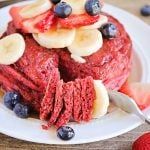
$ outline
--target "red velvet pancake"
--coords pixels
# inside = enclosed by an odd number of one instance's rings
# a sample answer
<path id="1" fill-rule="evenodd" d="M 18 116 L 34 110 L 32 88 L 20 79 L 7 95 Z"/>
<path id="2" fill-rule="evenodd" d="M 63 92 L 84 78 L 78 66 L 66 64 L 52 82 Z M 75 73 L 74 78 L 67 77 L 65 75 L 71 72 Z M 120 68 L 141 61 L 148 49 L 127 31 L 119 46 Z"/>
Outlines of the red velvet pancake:
<path id="1" fill-rule="evenodd" d="M 118 29 L 118 33 L 116 37 L 117 38 L 109 39 L 104 39 L 103 46 L 100 50 L 93 54 L 89 56 L 84 58 L 87 62 L 82 64 L 75 61 L 71 58 L 69 51 L 65 50 L 61 50 L 59 53 L 60 63 L 60 68 L 62 76 L 66 81 L 70 80 L 74 80 L 77 78 L 84 78 L 87 76 L 91 76 L 95 79 L 99 79 L 103 81 L 107 87 L 108 88 L 113 89 L 117 89 L 117 90 L 121 87 L 128 77 L 130 73 L 131 66 L 132 50 L 132 43 L 130 38 L 126 32 L 123 26 L 118 20 L 111 16 L 107 14 L 105 14 L 108 18 L 110 22 L 114 23 L 117 27 Z"/>
<path id="2" fill-rule="evenodd" d="M 69 52 L 67 48 L 63 49 L 54 49 L 52 50 L 41 47 L 33 38 L 30 34 L 23 33 L 16 29 L 12 22 L 8 24 L 8 28 L 4 36 L 14 33 L 18 32 L 23 35 L 26 44 L 26 48 L 24 54 L 15 64 L 7 66 L 3 65 L 0 65 L 0 83 L 6 91 L 15 91 L 19 92 L 22 96 L 24 102 L 31 106 L 35 110 L 40 113 L 40 119 L 45 120 L 49 120 L 48 127 L 52 125 L 59 127 L 68 123 L 71 118 L 75 121 L 79 122 L 82 121 L 89 121 L 92 117 L 92 111 L 95 98 L 95 92 L 94 88 L 93 79 L 97 79 L 103 81 L 107 88 L 119 90 L 120 88 L 127 79 L 130 73 L 132 56 L 132 43 L 122 24 L 116 19 L 108 14 L 103 14 L 108 17 L 109 21 L 116 25 L 118 29 L 117 37 L 110 39 L 103 39 L 103 44 L 102 48 L 95 53 L 89 56 L 85 57 L 86 63 L 79 63 L 72 59 Z"/>

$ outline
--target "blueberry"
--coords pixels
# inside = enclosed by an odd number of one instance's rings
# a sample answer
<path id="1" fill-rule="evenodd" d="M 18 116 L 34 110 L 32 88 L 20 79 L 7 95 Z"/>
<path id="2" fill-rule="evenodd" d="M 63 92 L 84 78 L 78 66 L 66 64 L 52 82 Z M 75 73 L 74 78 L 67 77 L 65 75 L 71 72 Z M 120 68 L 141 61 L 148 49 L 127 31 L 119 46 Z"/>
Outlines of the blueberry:
<path id="1" fill-rule="evenodd" d="M 51 0 L 52 3 L 55 4 L 59 3 L 61 0 Z"/>
<path id="2" fill-rule="evenodd" d="M 19 103 L 21 98 L 20 94 L 16 92 L 6 92 L 6 94 L 4 96 L 4 105 L 8 108 L 12 110 L 13 110 L 13 109 L 17 103 Z"/>
<path id="3" fill-rule="evenodd" d="M 100 32 L 101 31 L 104 38 L 110 39 L 116 37 L 117 31 L 117 27 L 112 23 L 107 23 L 101 26 L 103 27 L 100 28 Z"/>
<path id="4" fill-rule="evenodd" d="M 85 9 L 88 14 L 92 16 L 94 16 L 100 14 L 102 6 L 99 0 L 87 0 L 86 4 L 85 5 Z"/>
<path id="5" fill-rule="evenodd" d="M 29 114 L 29 107 L 25 105 L 18 103 L 17 103 L 14 108 L 13 110 L 16 115 L 20 118 L 28 118 Z"/>
<path id="6" fill-rule="evenodd" d="M 55 15 L 61 18 L 68 18 L 66 17 L 70 16 L 71 12 L 72 14 L 72 9 L 70 5 L 69 5 L 65 2 L 61 2 L 57 4 L 54 10 Z"/>
<path id="7" fill-rule="evenodd" d="M 75 134 L 74 130 L 70 127 L 66 126 L 64 126 L 60 127 L 57 131 L 57 136 L 61 139 L 66 141 L 72 139 L 75 135 Z"/>
<path id="8" fill-rule="evenodd" d="M 150 5 L 146 5 L 142 7 L 141 10 L 141 14 L 144 16 L 150 16 Z"/>

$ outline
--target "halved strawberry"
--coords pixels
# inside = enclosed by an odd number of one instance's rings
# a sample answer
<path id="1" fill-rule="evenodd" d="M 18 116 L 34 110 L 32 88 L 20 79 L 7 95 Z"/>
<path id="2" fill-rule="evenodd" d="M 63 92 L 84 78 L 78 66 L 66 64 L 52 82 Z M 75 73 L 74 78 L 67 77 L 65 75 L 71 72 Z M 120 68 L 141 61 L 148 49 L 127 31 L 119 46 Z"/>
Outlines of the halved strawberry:
<path id="1" fill-rule="evenodd" d="M 77 28 L 83 26 L 90 25 L 98 21 L 99 19 L 99 15 L 93 16 L 91 16 L 87 14 L 83 14 L 79 15 L 72 15 L 67 18 L 63 19 L 59 18 L 61 19 L 58 19 L 59 24 L 60 22 L 61 27 L 68 28 Z"/>
<path id="2" fill-rule="evenodd" d="M 129 82 L 125 83 L 121 89 L 120 88 L 120 92 L 121 92 L 127 95 L 135 100 L 135 101 L 139 107 L 139 108 L 143 110 L 144 109 L 148 107 L 150 107 L 150 84 L 142 83 L 127 83 Z"/>
<path id="3" fill-rule="evenodd" d="M 22 30 L 27 33 L 37 33 L 46 31 L 51 28 L 52 23 L 53 25 L 54 19 L 54 13 L 50 11 L 49 11 L 45 12 L 46 13 L 40 15 L 33 18 L 27 19 L 22 22 Z"/>

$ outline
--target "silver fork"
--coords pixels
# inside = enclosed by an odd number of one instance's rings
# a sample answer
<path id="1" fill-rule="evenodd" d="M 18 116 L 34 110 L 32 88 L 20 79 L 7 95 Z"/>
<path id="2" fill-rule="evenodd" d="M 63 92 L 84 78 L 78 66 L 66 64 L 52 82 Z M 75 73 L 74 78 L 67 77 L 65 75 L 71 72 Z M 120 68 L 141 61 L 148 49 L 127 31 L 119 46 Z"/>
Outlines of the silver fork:
<path id="1" fill-rule="evenodd" d="M 108 90 L 108 92 L 111 102 L 113 102 L 115 105 L 123 110 L 128 113 L 132 113 L 136 115 L 143 120 L 143 121 L 148 123 L 149 125 L 150 123 L 150 119 L 145 115 L 143 113 L 139 108 L 133 99 L 126 95 L 122 93 L 116 91 Z"/>

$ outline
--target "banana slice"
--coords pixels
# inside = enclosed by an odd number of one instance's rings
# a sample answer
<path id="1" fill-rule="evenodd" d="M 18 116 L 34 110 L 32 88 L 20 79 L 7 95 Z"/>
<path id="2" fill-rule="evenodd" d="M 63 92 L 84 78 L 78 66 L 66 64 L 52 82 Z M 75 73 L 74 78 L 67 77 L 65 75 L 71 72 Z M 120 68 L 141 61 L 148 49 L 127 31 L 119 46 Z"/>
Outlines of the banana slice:
<path id="1" fill-rule="evenodd" d="M 94 53 L 100 49 L 102 47 L 103 41 L 101 31 L 100 33 L 97 29 L 94 29 L 90 30 L 78 30 L 76 31 L 76 35 L 74 40 L 72 44 L 68 47 L 68 50 L 73 54 L 79 56 L 88 56 Z"/>
<path id="2" fill-rule="evenodd" d="M 98 29 L 99 28 L 104 24 L 108 22 L 108 18 L 106 16 L 102 15 L 100 15 L 100 17 L 98 21 L 92 25 L 84 26 L 80 27 L 80 29 Z"/>
<path id="3" fill-rule="evenodd" d="M 86 0 L 62 0 L 71 6 L 72 8 L 72 14 L 81 14 L 85 13 L 85 6 Z"/>
<path id="4" fill-rule="evenodd" d="M 25 50 L 25 42 L 22 36 L 22 35 L 15 33 L 16 34 L 12 34 L 8 36 L 7 36 L 0 40 L 0 64 L 7 65 L 13 64 L 14 63 L 18 61 L 22 56 Z"/>
<path id="5" fill-rule="evenodd" d="M 47 11 L 52 8 L 53 5 L 52 4 L 50 1 L 51 0 L 35 0 L 37 1 L 33 3 L 26 6 L 22 9 L 21 8 L 20 15 L 24 18 L 31 18 L 39 15 Z"/>
<path id="6" fill-rule="evenodd" d="M 71 45 L 75 37 L 75 31 L 77 30 L 73 29 L 52 29 L 48 31 L 48 32 L 36 34 L 33 34 L 33 38 L 42 46 L 46 48 L 63 48 Z"/>
<path id="7" fill-rule="evenodd" d="M 106 89 L 101 80 L 94 80 L 94 85 L 96 93 L 96 100 L 94 102 L 94 107 L 92 117 L 95 118 L 99 118 L 105 115 L 107 112 L 109 104 L 109 97 Z"/>

